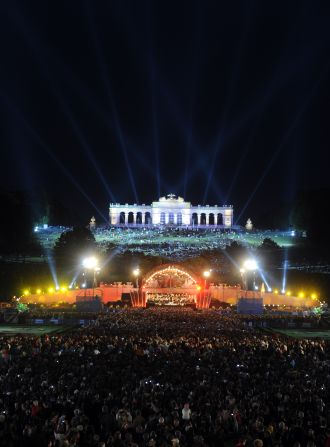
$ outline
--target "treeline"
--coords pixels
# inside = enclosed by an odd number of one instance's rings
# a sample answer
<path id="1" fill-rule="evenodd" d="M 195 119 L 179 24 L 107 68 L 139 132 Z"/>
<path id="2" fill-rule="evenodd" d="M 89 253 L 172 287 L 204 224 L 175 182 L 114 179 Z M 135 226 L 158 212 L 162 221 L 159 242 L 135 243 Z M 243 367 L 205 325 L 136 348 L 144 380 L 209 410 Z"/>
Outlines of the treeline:
<path id="1" fill-rule="evenodd" d="M 0 190 L 0 197 L 1 216 L 0 223 L 0 255 L 37 255 L 41 253 L 41 249 L 33 230 L 35 224 L 62 225 L 64 226 L 76 224 L 76 218 L 58 199 L 44 192 L 38 193 L 27 191 L 16 191 Z"/>
<path id="2" fill-rule="evenodd" d="M 287 203 L 277 204 L 269 203 L 269 209 L 261 213 L 254 222 L 257 227 L 263 229 L 287 229 L 291 227 L 300 230 L 307 232 L 308 241 L 321 247 L 330 242 L 330 234 L 329 230 L 328 217 L 330 213 L 330 189 L 324 187 L 323 189 L 307 190 L 299 191 L 292 203 Z"/>

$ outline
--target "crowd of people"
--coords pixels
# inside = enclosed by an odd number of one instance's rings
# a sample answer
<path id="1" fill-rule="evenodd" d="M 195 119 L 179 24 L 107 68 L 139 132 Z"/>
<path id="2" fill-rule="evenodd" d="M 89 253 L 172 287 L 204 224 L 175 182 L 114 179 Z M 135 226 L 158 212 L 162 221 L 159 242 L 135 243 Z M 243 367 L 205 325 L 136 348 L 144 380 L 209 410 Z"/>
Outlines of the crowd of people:
<path id="1" fill-rule="evenodd" d="M 110 244 L 115 245 L 120 253 L 127 250 L 134 252 L 142 252 L 148 255 L 159 255 L 173 259 L 178 260 L 194 257 L 204 251 L 218 249 L 224 249 L 234 241 L 246 246 L 259 246 L 265 238 L 270 238 L 282 245 L 293 244 L 293 239 L 288 232 L 272 231 L 271 230 L 251 232 L 219 228 L 207 227 L 203 228 L 197 227 L 185 227 L 187 226 L 171 227 L 162 226 L 156 227 L 118 227 L 98 226 L 93 230 L 99 249 L 106 250 Z M 39 240 L 44 247 L 48 249 L 52 249 L 56 241 L 62 232 L 68 230 L 68 228 L 60 227 L 49 227 L 46 229 L 40 229 L 37 234 Z"/>
<path id="2" fill-rule="evenodd" d="M 264 332 L 247 324 L 246 319 L 212 310 L 198 311 L 187 308 L 173 308 L 168 306 L 145 309 L 112 309 L 106 314 L 100 314 L 88 326 L 63 334 L 36 336 L 0 336 L 0 446 L 20 446 L 83 446 L 106 447 L 171 446 L 204 447 L 208 446 L 267 447 L 314 447 L 330 445 L 330 415 L 329 408 L 330 356 L 329 343 L 323 339 L 299 340 Z"/>

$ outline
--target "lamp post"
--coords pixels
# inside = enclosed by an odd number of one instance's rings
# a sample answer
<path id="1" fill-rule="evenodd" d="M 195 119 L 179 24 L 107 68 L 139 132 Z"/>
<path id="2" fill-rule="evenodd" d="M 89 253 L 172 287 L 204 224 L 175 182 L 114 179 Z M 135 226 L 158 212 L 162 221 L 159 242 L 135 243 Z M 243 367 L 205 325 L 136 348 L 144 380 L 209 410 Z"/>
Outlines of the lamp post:
<path id="1" fill-rule="evenodd" d="M 255 272 L 258 268 L 257 262 L 253 259 L 247 259 L 243 264 L 243 268 L 240 269 L 240 270 L 242 277 L 243 285 L 244 289 L 248 291 L 255 290 Z"/>
<path id="2" fill-rule="evenodd" d="M 92 294 L 93 297 L 94 295 L 94 290 L 97 284 L 96 283 L 96 273 L 100 271 L 100 269 L 98 265 L 98 261 L 96 257 L 92 256 L 83 259 L 82 264 L 85 269 L 90 271 L 93 272 Z M 86 288 L 85 290 L 85 295 L 86 293 Z"/>
<path id="3" fill-rule="evenodd" d="M 204 280 L 204 287 L 206 291 L 207 285 L 207 280 L 210 276 L 211 274 L 210 270 L 207 270 L 203 272 Z"/>
<path id="4" fill-rule="evenodd" d="M 135 268 L 133 271 L 133 274 L 136 278 L 136 286 L 138 289 L 139 285 L 139 280 L 140 270 L 139 268 Z"/>

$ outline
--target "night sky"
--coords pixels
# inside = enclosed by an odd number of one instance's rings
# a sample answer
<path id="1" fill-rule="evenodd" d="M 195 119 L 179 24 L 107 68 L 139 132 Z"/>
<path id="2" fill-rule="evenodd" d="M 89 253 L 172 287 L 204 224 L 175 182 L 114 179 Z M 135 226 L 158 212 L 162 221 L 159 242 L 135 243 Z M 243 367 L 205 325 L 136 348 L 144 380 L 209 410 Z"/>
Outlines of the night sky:
<path id="1" fill-rule="evenodd" d="M 233 204 L 239 223 L 265 209 L 292 200 L 298 190 L 329 187 L 330 99 L 330 3 L 314 1 L 151 1 L 10 1 L 0 3 L 0 98 L 1 189 L 29 189 L 40 194 L 44 191 L 57 197 L 86 223 L 94 213 L 99 222 L 106 218 L 109 201 L 148 204 L 162 195 L 173 193 L 183 196 L 194 204 Z"/>

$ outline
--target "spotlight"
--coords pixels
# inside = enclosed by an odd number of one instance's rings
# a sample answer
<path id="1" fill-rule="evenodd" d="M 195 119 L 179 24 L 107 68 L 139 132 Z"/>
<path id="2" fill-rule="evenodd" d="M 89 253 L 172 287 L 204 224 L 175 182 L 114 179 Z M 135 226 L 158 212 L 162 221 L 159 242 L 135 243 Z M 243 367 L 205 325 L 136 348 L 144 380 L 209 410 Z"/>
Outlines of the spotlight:
<path id="1" fill-rule="evenodd" d="M 247 259 L 243 264 L 245 269 L 250 271 L 257 270 L 258 266 L 256 261 L 253 259 Z"/>
<path id="2" fill-rule="evenodd" d="M 88 269 L 92 269 L 96 268 L 98 264 L 98 260 L 93 256 L 89 257 L 88 257 L 84 259 L 83 258 L 82 264 L 84 268 Z"/>

